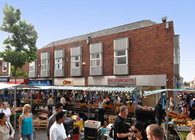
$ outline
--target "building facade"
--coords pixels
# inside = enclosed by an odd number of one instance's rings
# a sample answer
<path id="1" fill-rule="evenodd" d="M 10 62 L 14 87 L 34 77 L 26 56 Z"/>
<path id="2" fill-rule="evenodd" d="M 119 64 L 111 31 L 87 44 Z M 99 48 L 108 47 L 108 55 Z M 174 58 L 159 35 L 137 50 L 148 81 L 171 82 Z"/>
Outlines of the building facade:
<path id="1" fill-rule="evenodd" d="M 5 62 L 1 57 L 0 59 L 0 84 L 6 84 L 4 83 L 14 84 L 15 80 L 15 79 L 11 74 L 11 64 L 9 62 Z M 23 77 L 17 77 L 16 81 L 17 81 L 18 84 L 23 84 L 21 83 L 28 84 L 28 78 L 24 79 Z M 28 73 L 29 71 L 29 63 L 26 62 L 23 68 L 22 69 L 18 69 L 18 71 L 22 71 Z"/>
<path id="2" fill-rule="evenodd" d="M 38 50 L 38 61 L 29 64 L 29 84 L 34 85 L 82 86 L 125 87 L 142 87 L 143 91 L 148 90 L 152 90 L 166 88 L 174 88 L 177 84 L 179 72 L 179 36 L 174 34 L 174 27 L 173 22 L 156 23 L 148 20 L 141 21 L 112 28 L 83 35 L 49 43 L 49 44 Z M 156 103 L 157 96 L 150 96 L 151 100 L 143 99 L 143 102 L 148 105 Z"/>

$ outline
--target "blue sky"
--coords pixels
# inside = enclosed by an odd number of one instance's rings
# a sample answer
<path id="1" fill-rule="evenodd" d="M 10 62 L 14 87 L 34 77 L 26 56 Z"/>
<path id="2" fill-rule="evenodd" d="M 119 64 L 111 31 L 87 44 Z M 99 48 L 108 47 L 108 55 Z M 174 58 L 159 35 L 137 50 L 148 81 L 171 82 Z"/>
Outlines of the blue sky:
<path id="1" fill-rule="evenodd" d="M 184 81 L 190 81 L 194 79 L 195 75 L 195 67 L 193 59 L 195 52 L 194 46 L 195 46 L 194 36 L 195 26 L 194 27 L 195 19 L 194 17 L 195 13 L 195 7 L 194 9 L 195 1 L 193 0 L 184 1 L 180 0 L 162 0 L 164 1 L 156 0 L 89 0 L 21 0 L 0 0 L 0 26 L 2 23 L 3 18 L 2 9 L 5 3 L 17 9 L 20 9 L 22 13 L 22 19 L 26 19 L 27 23 L 32 23 L 35 27 L 38 33 L 37 47 L 40 48 L 44 46 L 53 41 L 75 36 L 117 26 L 134 22 L 147 19 L 160 23 L 163 16 L 167 16 L 169 21 L 174 21 L 174 25 L 175 33 L 180 35 L 180 43 L 181 59 L 180 72 L 182 77 L 184 77 Z M 0 31 L 0 50 L 2 50 L 2 44 L 3 40 L 7 37 L 6 33 Z"/>

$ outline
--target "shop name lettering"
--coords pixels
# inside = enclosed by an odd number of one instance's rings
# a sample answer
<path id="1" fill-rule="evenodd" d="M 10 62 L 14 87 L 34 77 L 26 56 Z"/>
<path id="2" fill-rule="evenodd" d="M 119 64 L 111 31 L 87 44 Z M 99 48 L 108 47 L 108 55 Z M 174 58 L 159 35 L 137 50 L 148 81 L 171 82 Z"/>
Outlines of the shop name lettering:
<path id="1" fill-rule="evenodd" d="M 107 80 L 109 84 L 135 84 L 135 79 L 124 79 L 120 78 L 122 79 L 109 79 Z"/>
<path id="2" fill-rule="evenodd" d="M 68 81 L 64 80 L 63 82 L 64 86 L 66 84 L 71 84 L 71 81 Z"/>

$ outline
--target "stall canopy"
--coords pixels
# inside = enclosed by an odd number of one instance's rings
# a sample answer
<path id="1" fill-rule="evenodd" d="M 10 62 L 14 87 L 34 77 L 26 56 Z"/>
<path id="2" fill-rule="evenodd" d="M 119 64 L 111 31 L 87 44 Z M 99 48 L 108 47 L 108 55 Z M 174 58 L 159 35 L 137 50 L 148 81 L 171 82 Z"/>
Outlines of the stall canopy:
<path id="1" fill-rule="evenodd" d="M 135 88 L 136 87 L 90 87 L 86 90 L 89 91 L 93 91 L 108 92 L 129 92 L 129 93 L 133 91 Z"/>
<path id="2" fill-rule="evenodd" d="M 17 86 L 16 84 L 0 84 L 0 90 L 10 88 Z"/>
<path id="3" fill-rule="evenodd" d="M 179 88 L 181 89 L 177 88 L 179 89 L 162 89 L 150 91 L 145 92 L 143 95 L 144 96 L 152 95 L 155 94 L 163 92 L 172 91 L 178 91 L 191 92 L 195 92 L 195 89 L 191 89 Z"/>

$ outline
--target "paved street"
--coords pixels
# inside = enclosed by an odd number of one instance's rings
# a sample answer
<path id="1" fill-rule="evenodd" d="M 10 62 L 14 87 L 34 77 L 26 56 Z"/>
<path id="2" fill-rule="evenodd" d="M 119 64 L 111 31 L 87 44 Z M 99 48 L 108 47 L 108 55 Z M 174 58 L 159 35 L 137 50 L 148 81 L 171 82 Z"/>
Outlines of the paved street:
<path id="1" fill-rule="evenodd" d="M 47 140 L 46 130 L 36 130 L 36 140 Z M 16 130 L 14 140 L 18 140 L 18 130 Z"/>

